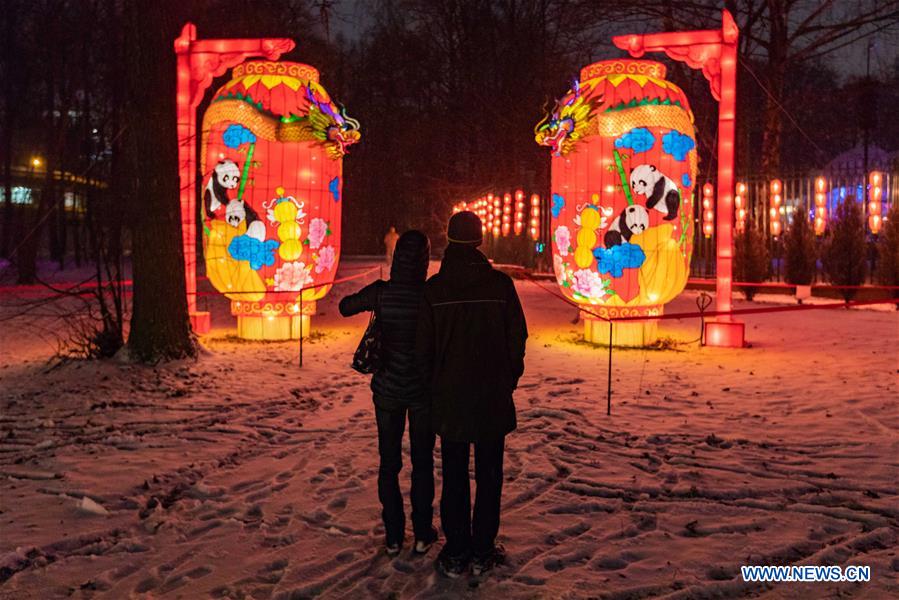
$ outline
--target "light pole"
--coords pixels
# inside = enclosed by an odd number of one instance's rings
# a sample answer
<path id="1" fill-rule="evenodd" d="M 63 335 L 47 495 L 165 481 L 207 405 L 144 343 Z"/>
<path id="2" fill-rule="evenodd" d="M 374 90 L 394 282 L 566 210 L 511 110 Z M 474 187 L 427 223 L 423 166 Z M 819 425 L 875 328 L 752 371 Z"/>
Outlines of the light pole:
<path id="1" fill-rule="evenodd" d="M 869 150 L 870 132 L 872 125 L 872 120 L 876 112 L 869 104 L 873 94 L 873 89 L 870 78 L 870 56 L 873 45 L 873 41 L 869 41 L 866 47 L 866 74 L 863 85 L 862 92 L 862 101 L 863 108 L 862 112 L 863 144 L 862 202 L 863 208 L 863 214 L 867 222 L 868 214 L 868 187 L 869 165 Z"/>

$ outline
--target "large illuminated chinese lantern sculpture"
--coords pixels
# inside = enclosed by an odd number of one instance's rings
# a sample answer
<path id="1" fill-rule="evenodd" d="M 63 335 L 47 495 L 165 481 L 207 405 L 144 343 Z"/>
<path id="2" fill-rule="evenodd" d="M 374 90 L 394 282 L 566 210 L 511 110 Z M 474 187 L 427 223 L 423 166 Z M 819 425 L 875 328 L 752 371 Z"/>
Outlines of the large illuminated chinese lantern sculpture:
<path id="1" fill-rule="evenodd" d="M 665 79 L 665 67 L 658 62 L 626 59 L 599 62 L 585 67 L 571 89 L 536 128 L 536 141 L 552 149 L 552 245 L 556 278 L 566 296 L 604 317 L 660 316 L 664 305 L 683 290 L 688 278 L 693 239 L 693 194 L 697 171 L 697 156 L 693 118 L 688 101 L 681 89 Z M 656 321 L 616 322 L 613 341 L 617 345 L 643 345 L 656 340 Z M 594 319 L 587 319 L 585 335 L 589 341 L 608 341 L 608 325 Z"/>
<path id="2" fill-rule="evenodd" d="M 217 91 L 203 117 L 201 157 L 204 177 L 202 190 L 203 245 L 207 276 L 216 289 L 230 298 L 232 313 L 237 317 L 239 337 L 251 339 L 296 339 L 308 326 L 309 315 L 314 314 L 315 302 L 328 292 L 329 286 L 311 287 L 334 279 L 339 260 L 342 193 L 342 159 L 348 146 L 359 140 L 358 123 L 349 117 L 319 83 L 319 72 L 311 66 L 288 62 L 250 61 L 233 68 L 232 79 Z"/>

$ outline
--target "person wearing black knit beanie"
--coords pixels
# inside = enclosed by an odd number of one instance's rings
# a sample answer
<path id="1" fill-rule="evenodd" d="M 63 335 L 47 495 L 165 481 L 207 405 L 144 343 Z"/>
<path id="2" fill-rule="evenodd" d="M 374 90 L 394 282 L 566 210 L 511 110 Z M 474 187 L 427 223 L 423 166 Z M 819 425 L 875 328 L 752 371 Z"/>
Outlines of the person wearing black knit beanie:
<path id="1" fill-rule="evenodd" d="M 439 273 L 427 281 L 420 311 L 416 345 L 416 356 L 430 391 L 432 423 L 441 440 L 443 485 L 440 504 L 440 518 L 446 542 L 436 561 L 438 571 L 450 577 L 459 577 L 471 563 L 472 573 L 479 575 L 504 561 L 504 551 L 495 541 L 499 530 L 505 436 L 516 428 L 516 420 L 513 393 L 524 370 L 525 343 L 528 334 L 523 311 L 512 279 L 494 268 L 477 248 L 482 242 L 482 223 L 475 213 L 465 211 L 452 215 L 447 230 L 448 243 Z M 472 518 L 469 481 L 469 464 L 472 444 L 474 448 L 477 490 Z"/>
<path id="2" fill-rule="evenodd" d="M 479 218 L 475 213 L 468 211 L 463 211 L 453 215 L 450 220 L 448 225 L 447 234 L 448 241 L 452 243 L 470 245 L 477 248 L 482 242 L 482 224 Z"/>

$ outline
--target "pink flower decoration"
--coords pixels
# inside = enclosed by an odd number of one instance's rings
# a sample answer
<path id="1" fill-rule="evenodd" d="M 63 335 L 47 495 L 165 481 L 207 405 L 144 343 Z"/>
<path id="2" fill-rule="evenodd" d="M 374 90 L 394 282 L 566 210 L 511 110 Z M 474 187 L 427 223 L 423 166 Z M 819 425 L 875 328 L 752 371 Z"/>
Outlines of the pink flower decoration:
<path id="1" fill-rule="evenodd" d="M 324 271 L 329 270 L 334 266 L 336 255 L 334 248 L 331 245 L 320 248 L 316 259 L 315 272 L 320 273 Z"/>
<path id="2" fill-rule="evenodd" d="M 310 223 L 307 239 L 311 249 L 316 249 L 320 247 L 322 242 L 327 234 L 328 226 L 324 220 L 320 218 L 313 218 Z"/>
<path id="3" fill-rule="evenodd" d="M 554 269 L 556 276 L 557 281 L 559 285 L 562 285 L 566 277 L 564 263 L 562 257 L 557 254 L 553 258 Z"/>
<path id="4" fill-rule="evenodd" d="M 596 271 L 587 269 L 583 269 L 573 273 L 573 289 L 580 294 L 591 300 L 601 300 L 606 294 L 602 279 Z"/>
<path id="5" fill-rule="evenodd" d="M 307 267 L 303 262 L 289 262 L 283 264 L 276 272 L 274 277 L 275 287 L 275 291 L 300 291 L 303 287 L 314 284 L 310 273 L 311 269 L 311 265 Z"/>
<path id="6" fill-rule="evenodd" d="M 561 225 L 555 230 L 555 240 L 557 247 L 559 256 L 567 256 L 569 252 L 570 242 L 570 231 L 567 226 Z"/>

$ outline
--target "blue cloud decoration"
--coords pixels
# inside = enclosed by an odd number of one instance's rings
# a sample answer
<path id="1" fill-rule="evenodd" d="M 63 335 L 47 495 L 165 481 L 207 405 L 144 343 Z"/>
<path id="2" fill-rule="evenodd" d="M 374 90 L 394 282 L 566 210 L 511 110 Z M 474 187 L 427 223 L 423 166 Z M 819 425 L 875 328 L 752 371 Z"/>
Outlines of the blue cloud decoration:
<path id="1" fill-rule="evenodd" d="M 270 240 L 260 241 L 255 238 L 245 235 L 234 237 L 228 247 L 228 251 L 235 260 L 247 260 L 253 270 L 258 270 L 265 266 L 272 266 L 275 262 L 274 251 L 279 247 L 279 242 L 275 240 Z"/>
<path id="2" fill-rule="evenodd" d="M 655 142 L 655 138 L 651 132 L 647 128 L 639 127 L 631 130 L 615 140 L 614 144 L 615 148 L 624 149 L 631 149 L 635 153 L 639 153 L 648 151 L 652 149 Z"/>
<path id="3" fill-rule="evenodd" d="M 662 137 L 663 152 L 672 156 L 678 161 L 684 161 L 689 153 L 695 146 L 694 140 L 688 135 L 673 130 Z"/>
<path id="4" fill-rule="evenodd" d="M 625 268 L 639 268 L 644 262 L 646 257 L 641 247 L 635 244 L 628 243 L 624 243 L 610 248 L 597 247 L 593 252 L 594 256 L 597 260 L 597 269 L 600 274 L 609 274 L 615 278 L 621 277 Z"/>
<path id="5" fill-rule="evenodd" d="M 223 141 L 226 147 L 233 149 L 237 149 L 241 145 L 245 143 L 255 143 L 257 140 L 256 136 L 247 128 L 238 124 L 232 124 L 227 128 L 223 134 Z"/>
<path id="6" fill-rule="evenodd" d="M 339 202 L 340 198 L 340 192 L 339 185 L 340 183 L 339 176 L 336 176 L 329 181 L 328 188 L 333 198 L 335 203 Z"/>
<path id="7" fill-rule="evenodd" d="M 563 196 L 559 194 L 554 193 L 552 196 L 552 206 L 551 210 L 553 218 L 558 218 L 561 212 L 565 205 L 565 200 Z"/>

